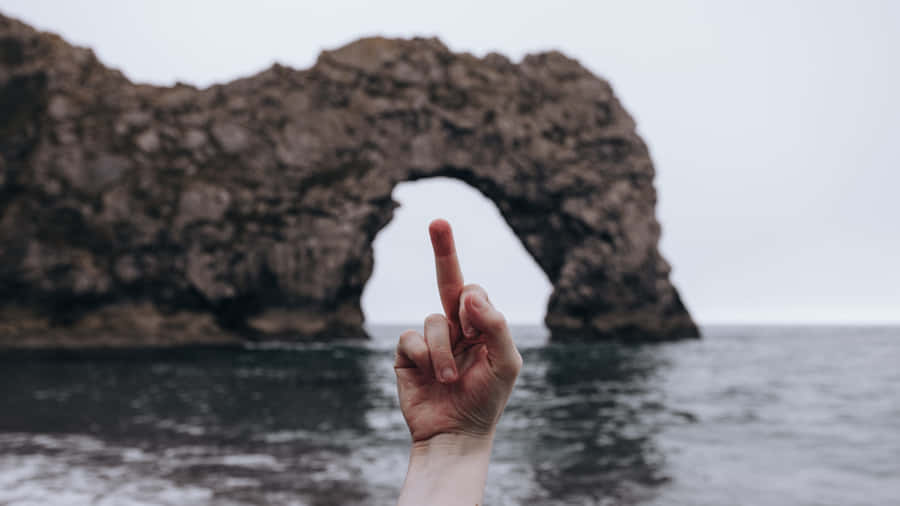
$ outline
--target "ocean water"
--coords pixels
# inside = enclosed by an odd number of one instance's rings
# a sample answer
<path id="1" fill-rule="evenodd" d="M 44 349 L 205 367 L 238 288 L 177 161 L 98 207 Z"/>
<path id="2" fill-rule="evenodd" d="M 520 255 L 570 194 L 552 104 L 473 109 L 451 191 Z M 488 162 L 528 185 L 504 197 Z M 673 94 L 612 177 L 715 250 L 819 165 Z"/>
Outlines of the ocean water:
<path id="1" fill-rule="evenodd" d="M 498 431 L 486 492 L 488 505 L 549 504 L 580 505 L 900 505 L 900 327 L 706 327 L 703 340 L 656 345 L 550 344 L 541 327 L 517 327 L 513 331 L 526 363 Z M 305 505 L 392 504 L 406 470 L 408 435 L 397 405 L 392 365 L 394 341 L 401 327 L 372 327 L 374 340 L 325 345 L 251 347 L 241 350 L 197 350 L 66 355 L 0 354 L 0 505 L 286 504 Z"/>

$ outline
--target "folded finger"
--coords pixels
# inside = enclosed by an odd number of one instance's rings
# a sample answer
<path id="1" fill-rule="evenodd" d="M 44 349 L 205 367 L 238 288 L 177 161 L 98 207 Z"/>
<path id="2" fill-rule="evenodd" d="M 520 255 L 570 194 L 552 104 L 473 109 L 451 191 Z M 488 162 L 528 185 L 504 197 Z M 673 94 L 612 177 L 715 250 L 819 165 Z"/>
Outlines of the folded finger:
<path id="1" fill-rule="evenodd" d="M 475 293 L 465 298 L 465 305 L 469 322 L 479 331 L 486 345 L 489 362 L 498 375 L 509 378 L 516 378 L 522 366 L 522 359 L 514 343 L 505 319 L 502 314 L 493 307 L 485 296 L 479 293 Z"/>
<path id="2" fill-rule="evenodd" d="M 423 336 L 417 332 L 412 330 L 408 330 L 400 335 L 396 351 L 395 368 L 416 368 L 427 374 L 431 375 L 432 369 L 429 351 L 428 347 Z"/>
<path id="3" fill-rule="evenodd" d="M 443 315 L 435 314 L 431 314 L 425 321 L 425 341 L 428 347 L 435 376 L 440 381 L 444 383 L 449 383 L 455 381 L 457 377 L 457 370 L 454 357 L 452 351 L 450 337 L 450 328 L 447 320 Z"/>
<path id="4" fill-rule="evenodd" d="M 475 339 L 480 333 L 473 324 L 469 315 L 469 311 L 466 307 L 465 300 L 470 297 L 478 295 L 487 300 L 487 293 L 482 287 L 476 284 L 470 284 L 464 286 L 460 294 L 459 301 L 459 318 L 461 330 L 465 339 Z"/>

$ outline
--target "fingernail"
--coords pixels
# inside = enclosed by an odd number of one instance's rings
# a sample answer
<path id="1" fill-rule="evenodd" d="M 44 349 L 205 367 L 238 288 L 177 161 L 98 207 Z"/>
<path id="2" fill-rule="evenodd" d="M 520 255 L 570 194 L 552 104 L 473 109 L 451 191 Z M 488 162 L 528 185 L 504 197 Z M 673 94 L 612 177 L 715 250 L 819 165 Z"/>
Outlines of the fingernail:
<path id="1" fill-rule="evenodd" d="M 472 303 L 474 308 L 481 310 L 487 309 L 488 304 L 485 298 L 481 295 L 475 295 L 472 299 Z"/>
<path id="2" fill-rule="evenodd" d="M 448 367 L 447 367 L 442 370 L 442 371 L 441 375 L 444 382 L 449 382 L 454 380 L 455 378 L 455 374 L 452 368 Z"/>
<path id="3" fill-rule="evenodd" d="M 475 336 L 477 332 L 475 328 L 473 327 L 466 327 L 463 332 L 466 337 L 473 337 Z"/>

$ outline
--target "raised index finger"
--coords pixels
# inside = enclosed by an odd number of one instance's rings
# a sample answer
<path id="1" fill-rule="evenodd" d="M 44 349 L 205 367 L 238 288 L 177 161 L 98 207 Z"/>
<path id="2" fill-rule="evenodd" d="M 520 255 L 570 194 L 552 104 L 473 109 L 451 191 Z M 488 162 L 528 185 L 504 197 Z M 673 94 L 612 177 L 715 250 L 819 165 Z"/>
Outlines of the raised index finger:
<path id="1" fill-rule="evenodd" d="M 457 333 L 459 326 L 459 297 L 463 287 L 463 278 L 459 264 L 450 225 L 446 220 L 438 219 L 431 222 L 429 232 L 434 253 L 438 288 L 441 300 L 447 319 L 453 323 L 453 336 Z"/>

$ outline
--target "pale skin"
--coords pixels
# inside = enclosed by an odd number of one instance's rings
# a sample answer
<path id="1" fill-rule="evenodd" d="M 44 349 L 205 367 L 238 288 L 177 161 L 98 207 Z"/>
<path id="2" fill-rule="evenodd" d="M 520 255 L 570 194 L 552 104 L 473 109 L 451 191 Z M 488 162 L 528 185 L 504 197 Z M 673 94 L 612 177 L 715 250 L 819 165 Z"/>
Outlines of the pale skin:
<path id="1" fill-rule="evenodd" d="M 399 337 L 395 362 L 400 406 L 412 437 L 409 467 L 398 505 L 479 505 L 482 500 L 495 429 L 522 366 L 522 358 L 515 346 L 503 315 L 495 309 L 481 286 L 464 284 L 449 222 L 436 219 L 428 226 L 435 257 L 438 289 L 445 314 L 432 314 L 425 319 L 423 334 L 409 329 Z"/>

